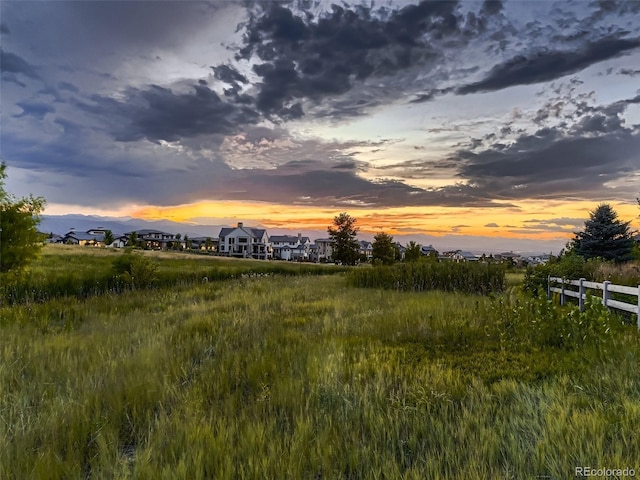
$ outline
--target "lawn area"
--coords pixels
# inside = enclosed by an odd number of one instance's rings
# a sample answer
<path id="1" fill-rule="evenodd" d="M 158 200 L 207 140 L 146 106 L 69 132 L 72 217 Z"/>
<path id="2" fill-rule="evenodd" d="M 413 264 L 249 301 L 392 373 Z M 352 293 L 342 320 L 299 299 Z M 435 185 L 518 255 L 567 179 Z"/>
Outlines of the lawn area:
<path id="1" fill-rule="evenodd" d="M 153 289 L 101 293 L 85 298 L 64 297 L 0 306 L 0 478 L 33 479 L 83 478 L 200 479 L 397 478 L 413 479 L 574 478 L 574 467 L 639 468 L 640 394 L 640 342 L 634 326 L 625 326 L 596 306 L 583 315 L 522 296 L 514 286 L 503 293 L 484 296 L 436 291 L 410 292 L 351 287 L 344 275 L 275 274 L 266 277 L 242 276 L 215 281 L 182 282 Z M 72 264 L 47 251 L 35 271 L 54 265 L 60 271 Z M 107 269 L 106 253 L 87 257 L 79 268 Z M 184 268 L 193 270 L 199 262 L 223 262 L 217 259 L 186 259 Z M 257 267 L 239 261 L 237 272 L 253 271 Z M 561 338 L 579 330 L 584 338 Z"/>

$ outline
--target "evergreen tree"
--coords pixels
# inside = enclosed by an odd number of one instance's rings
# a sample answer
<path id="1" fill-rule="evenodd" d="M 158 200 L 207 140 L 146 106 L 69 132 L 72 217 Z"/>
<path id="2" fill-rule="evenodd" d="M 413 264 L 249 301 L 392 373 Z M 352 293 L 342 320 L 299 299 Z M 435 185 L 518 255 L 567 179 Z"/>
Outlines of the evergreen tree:
<path id="1" fill-rule="evenodd" d="M 359 244 L 356 238 L 358 229 L 355 227 L 356 219 L 344 212 L 333 218 L 333 226 L 336 228 L 328 227 L 329 236 L 332 241 L 333 255 L 333 260 L 349 265 L 355 265 L 359 257 Z"/>
<path id="2" fill-rule="evenodd" d="M 111 245 L 113 243 L 114 239 L 113 234 L 111 230 L 106 230 L 104 235 L 104 239 L 103 239 L 105 246 Z"/>
<path id="3" fill-rule="evenodd" d="M 629 228 L 630 223 L 619 220 L 617 214 L 609 204 L 601 204 L 594 211 L 590 212 L 590 218 L 585 223 L 584 231 L 577 232 L 572 242 L 572 252 L 586 259 L 599 257 L 618 262 L 630 260 L 633 244 L 632 234 Z"/>
<path id="4" fill-rule="evenodd" d="M 136 231 L 132 231 L 127 241 L 127 245 L 133 247 L 138 247 L 139 243 L 138 236 Z"/>
<path id="5" fill-rule="evenodd" d="M 396 247 L 393 241 L 393 237 L 383 232 L 381 232 L 374 236 L 372 256 L 375 263 L 381 263 L 385 265 L 390 265 L 395 263 L 396 251 Z"/>
<path id="6" fill-rule="evenodd" d="M 0 272 L 19 271 L 38 255 L 42 244 L 42 239 L 37 230 L 37 226 L 40 220 L 39 216 L 46 201 L 41 197 L 30 196 L 18 199 L 4 190 L 4 183 L 6 166 L 3 162 L 0 166 Z"/>

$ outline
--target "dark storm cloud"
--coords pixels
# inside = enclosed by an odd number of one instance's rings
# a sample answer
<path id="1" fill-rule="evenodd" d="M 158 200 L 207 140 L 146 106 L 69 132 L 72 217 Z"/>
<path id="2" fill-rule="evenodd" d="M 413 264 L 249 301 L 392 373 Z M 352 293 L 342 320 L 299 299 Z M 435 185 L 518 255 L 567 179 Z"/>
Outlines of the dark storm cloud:
<path id="1" fill-rule="evenodd" d="M 232 176 L 216 189 L 215 194 L 227 199 L 242 200 L 253 200 L 285 204 L 294 202 L 339 208 L 365 206 L 376 207 L 425 206 L 441 205 L 446 206 L 469 206 L 502 207 L 506 205 L 496 203 L 490 198 L 481 198 L 467 187 L 459 186 L 443 189 L 427 190 L 410 186 L 398 181 L 370 181 L 360 177 L 354 171 L 329 169 L 321 163 L 306 161 L 287 164 L 271 170 L 252 170 L 234 171 Z"/>
<path id="2" fill-rule="evenodd" d="M 247 125 L 258 122 L 258 114 L 250 108 L 235 105 L 222 100 L 214 91 L 203 85 L 199 84 L 192 87 L 192 93 L 176 93 L 170 89 L 153 85 L 144 90 L 129 88 L 122 101 L 98 95 L 93 95 L 90 102 L 77 102 L 77 106 L 88 113 L 109 119 L 106 127 L 111 136 L 118 141 L 132 142 L 145 138 L 153 142 L 164 140 L 169 142 L 200 135 L 227 135 L 235 133 L 240 125 Z"/>
<path id="3" fill-rule="evenodd" d="M 460 94 L 465 94 L 494 91 L 518 85 L 526 85 L 549 81 L 577 72 L 594 64 L 617 56 L 640 46 L 640 39 L 626 39 L 606 38 L 589 44 L 578 50 L 565 50 L 538 51 L 525 55 L 518 55 L 503 63 L 494 66 L 483 80 L 460 87 L 455 91 Z"/>
<path id="4" fill-rule="evenodd" d="M 33 79 L 40 79 L 35 67 L 21 57 L 13 53 L 0 50 L 0 64 L 2 68 L 3 77 L 5 73 L 22 74 Z"/>
<path id="5" fill-rule="evenodd" d="M 437 42 L 461 42 L 475 16 L 464 18 L 458 11 L 458 2 L 424 1 L 398 10 L 376 10 L 362 5 L 350 8 L 333 5 L 331 11 L 314 16 L 311 12 L 299 11 L 277 2 L 260 5 L 261 10 L 253 15 L 246 28 L 243 46 L 237 55 L 238 59 L 258 59 L 263 62 L 254 65 L 253 69 L 260 79 L 257 88 L 257 107 L 263 114 L 297 117 L 303 113 L 299 100 L 310 100 L 316 104 L 327 97 L 336 97 L 350 91 L 358 84 L 370 78 L 392 76 L 417 65 L 430 69 L 429 64 L 442 56 L 442 49 Z M 332 114 L 340 115 L 343 111 L 339 109 Z M 488 9 L 495 10 L 496 6 L 492 5 Z"/>
<path id="6" fill-rule="evenodd" d="M 521 136 L 515 143 L 506 147 L 490 148 L 481 152 L 461 151 L 455 156 L 460 162 L 459 176 L 466 179 L 479 195 L 487 194 L 506 199 L 531 198 L 606 198 L 614 193 L 605 184 L 609 182 L 623 179 L 632 174 L 640 163 L 640 133 L 627 129 L 610 130 L 604 122 L 599 122 L 601 116 L 597 115 L 579 125 L 580 131 L 574 131 L 571 137 L 556 131 L 539 135 Z"/>
<path id="7" fill-rule="evenodd" d="M 4 23 L 0 23 L 0 33 L 3 34 L 10 34 L 10 30 L 8 26 Z"/>
<path id="8" fill-rule="evenodd" d="M 501 12 L 503 7 L 503 2 L 500 0 L 484 0 L 481 10 L 482 13 L 488 15 L 495 15 Z"/>

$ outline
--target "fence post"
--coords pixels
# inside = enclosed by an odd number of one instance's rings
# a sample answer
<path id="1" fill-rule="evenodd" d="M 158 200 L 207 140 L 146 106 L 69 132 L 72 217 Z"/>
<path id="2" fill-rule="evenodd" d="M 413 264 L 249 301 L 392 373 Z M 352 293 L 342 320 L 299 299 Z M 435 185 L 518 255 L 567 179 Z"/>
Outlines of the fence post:
<path id="1" fill-rule="evenodd" d="M 608 288 L 611 283 L 610 281 L 604 281 L 603 284 L 603 298 L 602 302 L 605 307 L 609 306 L 608 305 L 608 301 L 610 298 L 610 294 Z"/>
<path id="2" fill-rule="evenodd" d="M 584 311 L 585 307 L 584 308 L 585 298 L 585 291 L 584 284 L 585 278 L 580 278 L 579 281 L 579 309 L 580 311 Z"/>
<path id="3" fill-rule="evenodd" d="M 565 279 L 563 276 L 562 280 L 561 293 L 561 306 L 564 306 L 565 304 Z"/>
<path id="4" fill-rule="evenodd" d="M 638 293 L 637 291 L 638 299 L 638 305 L 637 322 L 638 329 L 640 332 L 640 285 L 638 285 Z"/>
<path id="5" fill-rule="evenodd" d="M 547 300 L 551 300 L 551 289 L 550 280 L 551 276 L 549 274 L 547 277 Z"/>

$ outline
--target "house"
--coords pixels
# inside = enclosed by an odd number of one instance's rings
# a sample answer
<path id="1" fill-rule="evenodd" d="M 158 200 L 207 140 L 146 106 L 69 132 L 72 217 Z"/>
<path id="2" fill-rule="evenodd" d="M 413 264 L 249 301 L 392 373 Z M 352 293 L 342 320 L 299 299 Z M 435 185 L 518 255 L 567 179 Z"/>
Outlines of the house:
<path id="1" fill-rule="evenodd" d="M 523 260 L 528 265 L 539 265 L 548 263 L 551 258 L 551 254 L 544 254 L 540 255 L 530 256 Z"/>
<path id="2" fill-rule="evenodd" d="M 495 256 L 496 260 L 508 263 L 512 263 L 514 264 L 518 262 L 520 258 L 520 255 L 516 253 L 510 252 L 503 252 L 505 253 L 496 254 Z"/>
<path id="3" fill-rule="evenodd" d="M 299 234 L 295 236 L 288 235 L 272 236 L 269 238 L 273 251 L 273 258 L 283 260 L 308 260 L 310 253 L 310 239 Z"/>
<path id="4" fill-rule="evenodd" d="M 319 260 L 318 253 L 318 249 L 317 245 L 314 243 L 309 245 L 309 260 L 314 262 L 318 262 Z"/>
<path id="5" fill-rule="evenodd" d="M 359 245 L 359 254 L 361 257 L 365 256 L 367 260 L 371 260 L 373 255 L 373 246 L 371 242 L 365 241 L 358 241 Z"/>
<path id="6" fill-rule="evenodd" d="M 322 262 L 327 262 L 332 260 L 333 248 L 333 240 L 326 238 L 316 239 L 315 242 L 317 261 Z"/>
<path id="7" fill-rule="evenodd" d="M 218 252 L 219 237 L 190 237 L 189 240 L 190 245 L 186 246 L 187 248 L 206 251 L 213 252 Z"/>
<path id="8" fill-rule="evenodd" d="M 431 245 L 425 245 L 427 246 L 422 246 L 420 247 L 420 251 L 423 256 L 433 256 L 438 257 L 439 255 L 438 251 Z"/>
<path id="9" fill-rule="evenodd" d="M 99 246 L 104 246 L 104 233 L 99 233 L 77 232 L 73 229 L 63 236 L 62 242 L 66 244 L 78 245 Z"/>
<path id="10" fill-rule="evenodd" d="M 114 238 L 113 242 L 111 244 L 107 245 L 106 246 L 110 248 L 123 248 L 127 245 L 128 239 L 127 235 L 121 234 L 114 234 L 113 238 Z"/>
<path id="11" fill-rule="evenodd" d="M 477 261 L 480 259 L 472 253 L 467 251 L 463 251 L 459 250 L 452 256 L 452 260 L 456 262 L 470 262 Z"/>
<path id="12" fill-rule="evenodd" d="M 249 227 L 245 227 L 242 222 L 238 222 L 237 227 L 226 227 L 221 229 L 218 242 L 220 255 L 243 258 L 268 259 L 272 259 L 272 248 L 266 230 Z"/>
<path id="13" fill-rule="evenodd" d="M 46 244 L 59 243 L 63 243 L 65 239 L 61 236 L 56 234 L 50 233 L 52 234 L 47 234 L 47 238 L 45 238 L 44 243 Z"/>
<path id="14" fill-rule="evenodd" d="M 169 245 L 176 241 L 175 234 L 173 234 L 152 229 L 143 229 L 135 231 L 135 232 L 139 241 L 145 248 L 156 249 L 167 249 Z M 126 237 L 130 237 L 134 232 L 134 231 L 125 233 Z"/>

